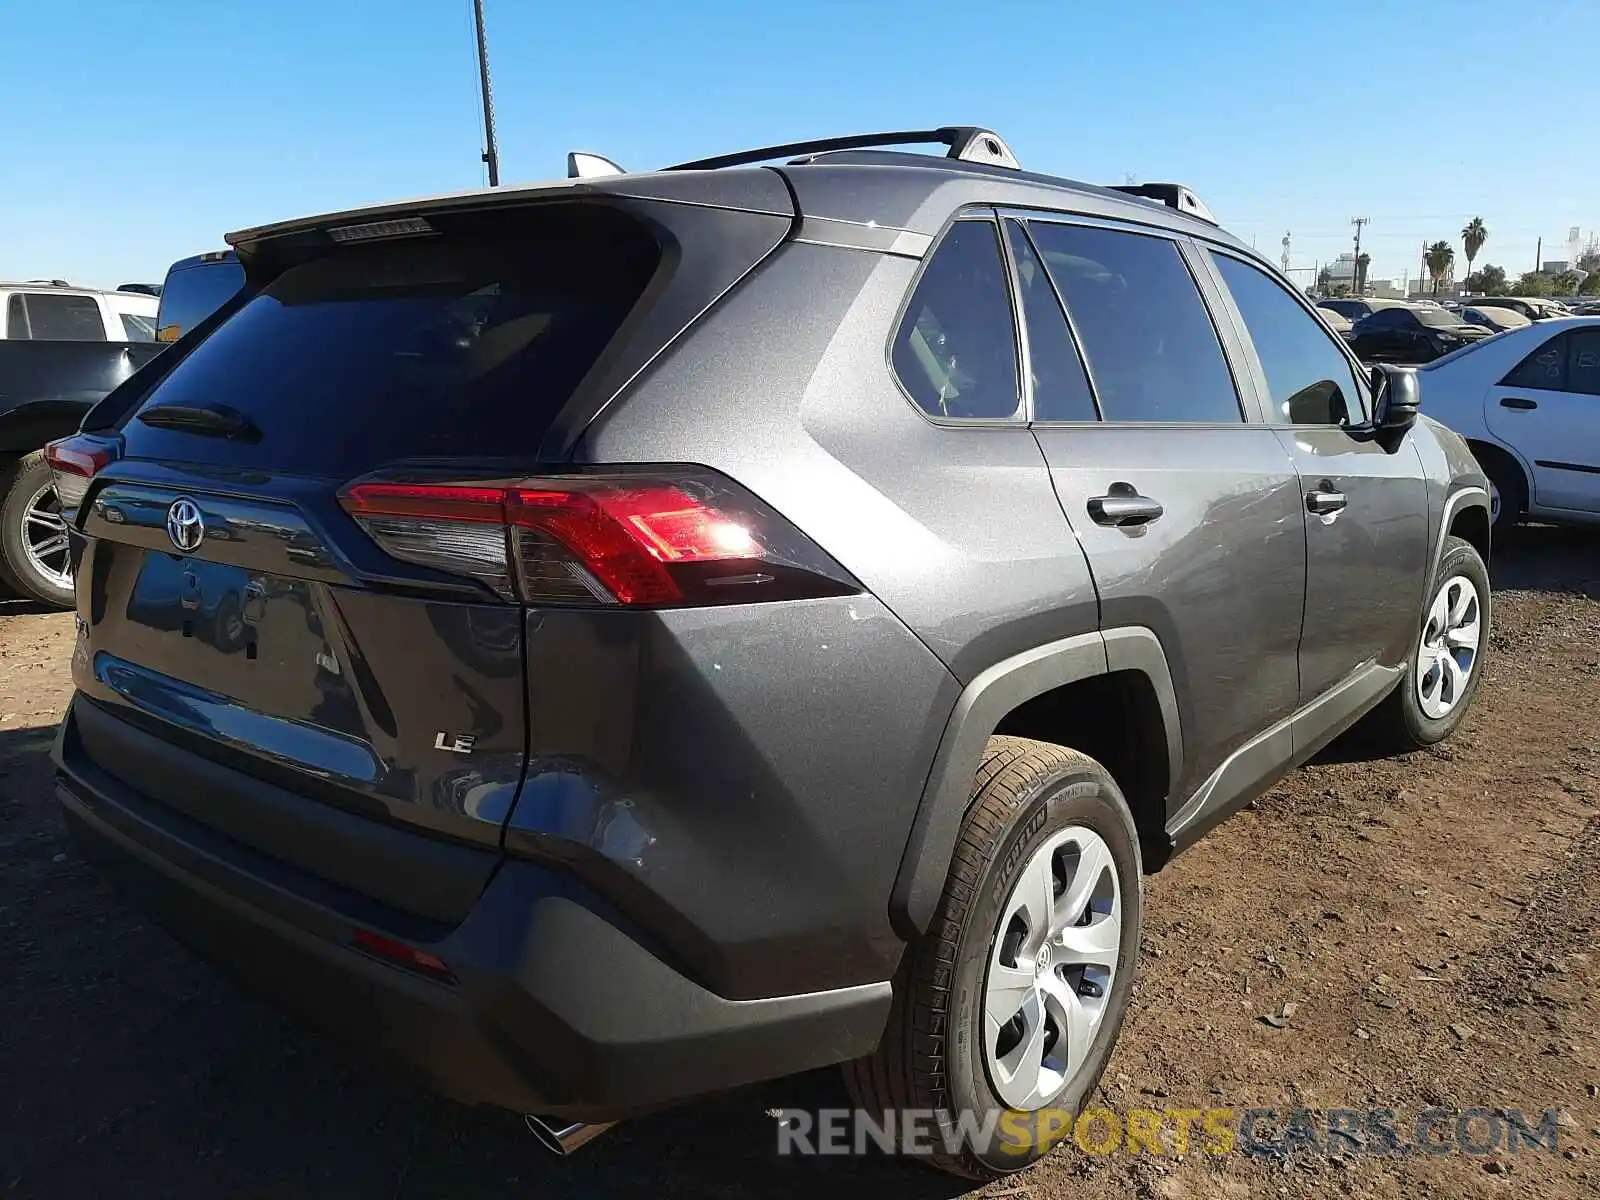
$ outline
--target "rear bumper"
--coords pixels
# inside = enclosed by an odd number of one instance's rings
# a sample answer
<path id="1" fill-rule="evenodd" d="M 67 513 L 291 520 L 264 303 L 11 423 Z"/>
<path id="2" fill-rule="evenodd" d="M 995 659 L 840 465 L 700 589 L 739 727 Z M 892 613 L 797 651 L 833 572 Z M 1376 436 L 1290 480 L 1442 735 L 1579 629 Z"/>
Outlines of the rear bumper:
<path id="1" fill-rule="evenodd" d="M 70 709 L 57 745 L 57 796 L 83 853 L 174 933 L 247 984 L 351 1049 L 420 1074 L 434 1089 L 463 1101 L 584 1120 L 609 1120 L 698 1095 L 849 1059 L 872 1050 L 885 1024 L 892 995 L 888 982 L 758 1000 L 726 1000 L 679 974 L 607 917 L 605 908 L 561 875 L 515 859 L 503 861 L 463 921 L 451 926 L 421 921 L 262 854 L 122 784 L 73 751 L 74 719 Z M 455 981 L 444 983 L 373 958 L 353 946 L 363 929 L 424 949 L 448 965 Z"/>

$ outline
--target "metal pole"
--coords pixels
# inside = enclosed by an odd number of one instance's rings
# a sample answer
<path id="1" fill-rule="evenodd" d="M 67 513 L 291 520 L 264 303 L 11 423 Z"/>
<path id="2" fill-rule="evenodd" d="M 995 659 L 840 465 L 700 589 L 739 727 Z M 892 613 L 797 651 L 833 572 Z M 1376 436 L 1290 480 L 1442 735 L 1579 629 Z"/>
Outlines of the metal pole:
<path id="1" fill-rule="evenodd" d="M 483 0 L 474 0 L 474 10 L 478 60 L 484 115 L 485 132 L 487 149 L 482 156 L 482 160 L 487 166 L 489 187 L 496 187 L 499 183 L 499 166 L 484 21 Z"/>
<path id="2" fill-rule="evenodd" d="M 1359 262 L 1361 251 L 1361 235 L 1363 226 L 1371 221 L 1369 217 L 1358 217 L 1352 219 L 1352 224 L 1355 228 L 1354 247 L 1354 261 L 1352 265 L 1353 275 L 1352 274 L 1353 293 L 1359 296 L 1364 293 L 1364 281 L 1362 277 Z"/>

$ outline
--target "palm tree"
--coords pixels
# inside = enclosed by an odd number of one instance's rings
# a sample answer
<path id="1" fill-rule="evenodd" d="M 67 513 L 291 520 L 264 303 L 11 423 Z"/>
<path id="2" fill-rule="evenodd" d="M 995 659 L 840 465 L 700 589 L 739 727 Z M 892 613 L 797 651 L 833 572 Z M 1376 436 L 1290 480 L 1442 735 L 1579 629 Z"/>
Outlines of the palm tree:
<path id="1" fill-rule="evenodd" d="M 1367 276 L 1371 258 L 1370 254 L 1363 252 L 1355 258 L 1355 291 L 1358 296 L 1365 295 Z"/>
<path id="2" fill-rule="evenodd" d="M 1472 273 L 1472 264 L 1488 236 L 1489 232 L 1480 217 L 1475 217 L 1462 229 L 1463 246 L 1467 262 L 1468 274 Z"/>
<path id="3" fill-rule="evenodd" d="M 1434 295 L 1438 295 L 1441 284 L 1453 265 L 1455 254 L 1453 247 L 1446 241 L 1438 241 L 1428 246 L 1424 256 L 1424 260 L 1432 279 Z"/>

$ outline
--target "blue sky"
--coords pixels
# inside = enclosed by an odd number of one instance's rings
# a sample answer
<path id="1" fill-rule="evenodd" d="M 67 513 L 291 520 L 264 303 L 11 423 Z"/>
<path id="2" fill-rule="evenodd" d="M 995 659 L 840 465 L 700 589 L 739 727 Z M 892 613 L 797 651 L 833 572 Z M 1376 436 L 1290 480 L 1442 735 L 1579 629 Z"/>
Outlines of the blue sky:
<path id="1" fill-rule="evenodd" d="M 751 145 L 861 130 L 976 122 L 999 130 L 1028 167 L 1096 182 L 1173 179 L 1190 184 L 1228 227 L 1278 257 L 1284 231 L 1294 233 L 1292 265 L 1305 268 L 1350 247 L 1350 217 L 1371 216 L 1364 238 L 1377 278 L 1417 272 L 1422 239 L 1451 238 L 1476 214 L 1492 231 L 1480 261 L 1529 270 L 1542 235 L 1546 258 L 1564 257 L 1568 227 L 1600 228 L 1600 156 L 1595 155 L 1593 48 L 1600 43 L 1600 0 L 1452 0 L 1448 3 L 1147 0 L 1035 3 L 751 3 L 486 0 L 504 181 L 559 177 L 568 148 L 594 148 L 636 169 Z M 10 99 L 0 130 L 0 278 L 60 277 L 98 285 L 160 278 L 170 260 L 216 246 L 226 230 L 329 208 L 473 186 L 484 182 L 469 0 L 0 0 L 0 78 Z M 1452 100 L 1465 87 L 1482 99 Z"/>

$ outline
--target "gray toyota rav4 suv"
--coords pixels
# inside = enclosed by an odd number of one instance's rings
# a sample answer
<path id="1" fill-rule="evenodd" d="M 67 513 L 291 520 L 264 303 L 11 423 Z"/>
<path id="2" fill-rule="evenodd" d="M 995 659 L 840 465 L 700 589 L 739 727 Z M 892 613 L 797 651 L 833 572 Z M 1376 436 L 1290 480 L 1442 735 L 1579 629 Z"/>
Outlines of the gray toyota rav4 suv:
<path id="1" fill-rule="evenodd" d="M 1076 1110 L 1102 1073 L 1127 1007 L 1139 953 L 1143 877 L 1348 728 L 1389 749 L 1436 743 L 1463 719 L 1489 648 L 1486 481 L 1460 439 L 1419 414 L 1416 376 L 1392 367 L 1367 374 L 1301 295 L 1176 184 L 1102 188 L 1024 172 L 994 133 L 963 127 L 794 143 L 639 174 L 575 155 L 567 182 L 464 193 L 289 221 L 232 235 L 246 287 L 110 396 L 51 457 L 76 537 L 76 692 L 56 745 L 57 795 L 83 852 L 206 955 L 342 1042 L 412 1066 L 448 1096 L 537 1115 L 536 1131 L 569 1146 L 618 1118 L 723 1089 L 838 1062 L 862 1111 L 942 1113 L 939 1165 L 978 1178 L 1027 1165 L 1048 1141 L 979 1137 L 983 1118 Z M 939 156 L 883 148 L 921 141 L 950 147 Z"/>

